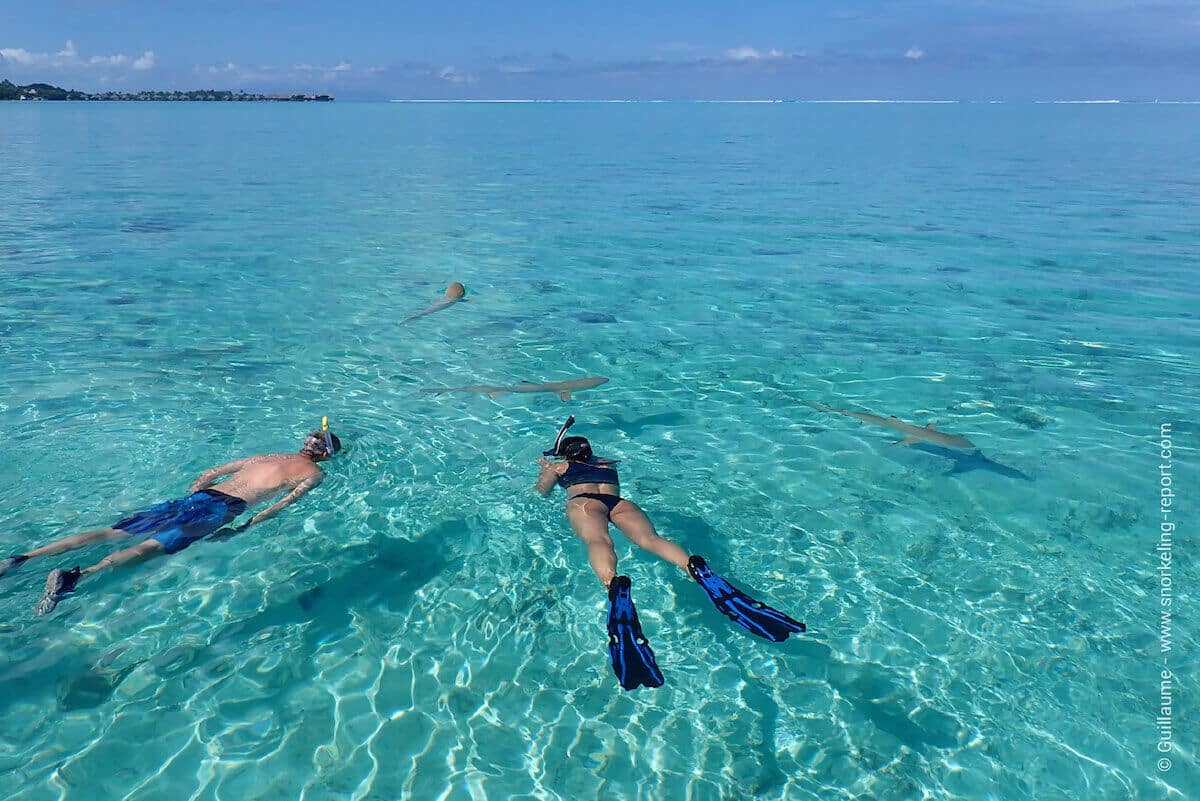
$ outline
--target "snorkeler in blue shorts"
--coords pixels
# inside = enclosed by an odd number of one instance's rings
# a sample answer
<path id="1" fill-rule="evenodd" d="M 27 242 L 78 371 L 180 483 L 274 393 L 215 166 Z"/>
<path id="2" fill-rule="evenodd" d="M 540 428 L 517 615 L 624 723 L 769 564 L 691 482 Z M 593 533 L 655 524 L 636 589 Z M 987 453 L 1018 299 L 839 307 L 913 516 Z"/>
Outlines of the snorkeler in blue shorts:
<path id="1" fill-rule="evenodd" d="M 688 554 L 680 546 L 658 535 L 654 525 L 638 505 L 621 496 L 616 461 L 596 457 L 587 438 L 564 436 L 576 420 L 571 416 L 560 429 L 553 448 L 545 452 L 539 462 L 541 468 L 534 490 L 547 497 L 557 484 L 567 491 L 566 514 L 575 535 L 587 545 L 589 562 L 595 574 L 608 591 L 610 602 L 607 625 L 612 669 L 624 689 L 662 686 L 664 679 L 648 641 L 643 632 L 632 597 L 632 582 L 628 576 L 617 575 L 617 559 L 608 526 L 615 525 L 633 544 L 689 572 L 707 594 L 715 607 L 735 624 L 756 636 L 779 643 L 793 633 L 805 632 L 805 624 L 745 594 L 714 573 L 702 557 Z"/>
<path id="2" fill-rule="evenodd" d="M 164 554 L 174 554 L 229 524 L 248 509 L 285 493 L 283 497 L 229 533 L 236 533 L 274 516 L 320 483 L 324 475 L 317 463 L 328 459 L 342 447 L 339 439 L 329 431 L 327 421 L 323 421 L 321 430 L 310 432 L 299 453 L 258 455 L 234 461 L 208 470 L 193 483 L 186 497 L 162 503 L 137 513 L 108 527 L 69 536 L 37 549 L 0 560 L 0 576 L 34 558 L 59 554 L 101 541 L 116 541 L 143 535 L 147 538 L 138 544 L 113 553 L 89 568 L 53 569 L 48 576 L 44 593 L 36 608 L 36 614 L 43 615 L 53 610 L 60 600 L 75 589 L 82 578 L 109 567 L 136 562 Z M 221 476 L 229 477 L 214 486 L 214 482 Z"/>

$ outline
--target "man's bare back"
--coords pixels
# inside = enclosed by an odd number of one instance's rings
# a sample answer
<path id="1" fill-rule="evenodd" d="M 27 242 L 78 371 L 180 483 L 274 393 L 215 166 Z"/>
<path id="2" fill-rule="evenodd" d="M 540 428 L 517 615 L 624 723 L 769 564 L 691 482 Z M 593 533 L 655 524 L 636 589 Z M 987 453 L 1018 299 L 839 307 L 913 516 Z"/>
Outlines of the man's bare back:
<path id="1" fill-rule="evenodd" d="M 333 455 L 326 452 L 329 445 L 334 445 L 334 453 L 341 447 L 335 436 L 327 442 L 322 431 L 314 431 L 308 435 L 299 453 L 256 455 L 215 467 L 201 474 L 188 490 L 193 494 L 207 490 L 242 499 L 249 508 L 288 491 L 286 495 L 254 516 L 236 530 L 240 531 L 274 516 L 320 483 L 325 475 L 317 464 Z M 228 474 L 228 479 L 216 484 L 215 479 Z"/>
<path id="2" fill-rule="evenodd" d="M 195 492 L 210 488 L 244 500 L 248 506 L 254 506 L 271 499 L 285 491 L 291 491 L 302 485 L 312 488 L 324 478 L 324 472 L 309 458 L 299 454 L 267 454 L 250 457 L 223 465 L 205 473 L 192 485 L 190 492 Z M 213 484 L 213 477 L 231 472 L 229 479 Z"/>

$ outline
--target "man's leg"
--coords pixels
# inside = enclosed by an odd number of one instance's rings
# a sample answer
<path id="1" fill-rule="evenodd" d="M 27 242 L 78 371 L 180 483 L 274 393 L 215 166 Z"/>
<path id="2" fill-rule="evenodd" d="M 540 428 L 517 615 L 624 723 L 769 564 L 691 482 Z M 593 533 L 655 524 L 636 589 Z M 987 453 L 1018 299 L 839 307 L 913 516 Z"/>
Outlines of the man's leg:
<path id="1" fill-rule="evenodd" d="M 28 552 L 0 560 L 0 577 L 9 570 L 22 564 L 32 558 L 59 554 L 89 545 L 96 542 L 120 540 L 130 536 L 126 531 L 110 528 L 105 528 L 85 532 L 60 539 L 42 547 Z"/>
<path id="2" fill-rule="evenodd" d="M 98 562 L 94 565 L 81 571 L 81 576 L 91 574 L 107 568 L 140 562 L 158 555 L 165 553 L 165 547 L 157 540 L 150 538 L 134 546 L 113 553 Z"/>
<path id="3" fill-rule="evenodd" d="M 113 541 L 128 538 L 129 534 L 122 530 L 110 528 L 104 528 L 81 533 L 64 538 L 24 554 L 25 558 L 32 558 L 59 554 L 101 541 Z"/>
<path id="4" fill-rule="evenodd" d="M 75 589 L 83 577 L 110 567 L 140 562 L 166 552 L 164 546 L 156 540 L 148 539 L 138 545 L 113 553 L 91 567 L 81 570 L 77 567 L 70 570 L 55 569 L 48 575 L 44 594 L 36 606 L 36 615 L 43 615 L 52 611 L 60 600 Z"/>

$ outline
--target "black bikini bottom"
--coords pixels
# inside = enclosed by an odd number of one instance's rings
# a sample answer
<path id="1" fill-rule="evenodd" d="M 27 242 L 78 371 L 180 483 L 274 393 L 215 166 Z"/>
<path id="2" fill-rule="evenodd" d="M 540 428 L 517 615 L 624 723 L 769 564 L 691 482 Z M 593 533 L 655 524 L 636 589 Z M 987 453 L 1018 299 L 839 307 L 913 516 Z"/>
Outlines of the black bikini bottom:
<path id="1" fill-rule="evenodd" d="M 597 500 L 603 503 L 606 507 L 610 515 L 615 507 L 623 500 L 618 496 L 610 494 L 592 493 L 580 493 L 573 496 L 571 499 L 580 498 L 588 498 Z"/>

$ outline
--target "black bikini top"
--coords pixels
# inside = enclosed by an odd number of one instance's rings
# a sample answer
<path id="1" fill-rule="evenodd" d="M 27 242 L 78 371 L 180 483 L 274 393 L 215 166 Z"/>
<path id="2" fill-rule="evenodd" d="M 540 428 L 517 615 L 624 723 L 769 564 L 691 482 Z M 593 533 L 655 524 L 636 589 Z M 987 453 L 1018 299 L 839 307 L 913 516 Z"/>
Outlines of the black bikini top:
<path id="1" fill-rule="evenodd" d="M 619 479 L 617 470 L 610 466 L 603 464 L 587 463 L 570 461 L 566 471 L 557 478 L 557 483 L 564 488 L 579 484 L 589 483 L 619 485 Z"/>

